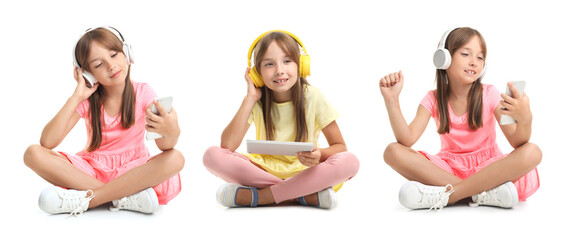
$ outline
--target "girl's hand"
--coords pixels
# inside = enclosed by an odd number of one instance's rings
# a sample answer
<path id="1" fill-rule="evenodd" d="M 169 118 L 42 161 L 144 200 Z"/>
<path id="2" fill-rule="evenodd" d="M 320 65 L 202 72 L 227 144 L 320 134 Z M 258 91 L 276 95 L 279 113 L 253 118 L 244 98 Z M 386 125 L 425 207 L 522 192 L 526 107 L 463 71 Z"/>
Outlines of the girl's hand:
<path id="1" fill-rule="evenodd" d="M 169 137 L 174 136 L 178 137 L 180 133 L 180 129 L 178 125 L 178 119 L 177 114 L 174 108 L 172 106 L 170 114 L 157 100 L 154 100 L 153 103 L 148 106 L 146 110 L 146 123 L 145 129 L 150 132 L 154 132 L 160 134 L 165 137 Z M 154 114 L 151 109 L 153 104 L 155 105 L 159 113 L 158 115 Z"/>
<path id="2" fill-rule="evenodd" d="M 380 79 L 379 85 L 380 91 L 384 99 L 393 99 L 398 98 L 400 92 L 403 87 L 403 83 L 404 79 L 403 75 L 401 71 L 393 73 L 387 75 Z"/>
<path id="3" fill-rule="evenodd" d="M 300 162 L 304 165 L 308 167 L 312 167 L 318 165 L 320 162 L 321 155 L 321 151 L 315 146 L 311 152 L 299 152 L 298 151 L 297 156 Z"/>
<path id="4" fill-rule="evenodd" d="M 87 85 L 85 81 L 87 81 L 82 77 L 83 70 L 82 68 L 74 67 L 74 77 L 77 83 L 77 85 L 73 95 L 77 97 L 82 101 L 86 99 L 90 96 L 98 89 L 99 85 L 99 83 L 94 84 L 94 86 L 90 88 Z"/>
<path id="5" fill-rule="evenodd" d="M 532 115 L 529 104 L 529 100 L 526 94 L 521 95 L 513 84 L 509 82 L 508 86 L 515 97 L 511 97 L 505 94 L 501 94 L 502 99 L 500 103 L 502 107 L 501 110 L 501 114 L 510 116 L 517 121 L 517 124 L 522 123 L 530 123 L 532 120 Z"/>
<path id="6" fill-rule="evenodd" d="M 248 89 L 247 96 L 249 98 L 256 102 L 256 101 L 260 100 L 260 99 L 262 95 L 262 89 L 260 88 L 255 87 L 255 86 L 249 75 L 250 68 L 248 66 L 245 73 L 245 81 L 246 79 Z"/>

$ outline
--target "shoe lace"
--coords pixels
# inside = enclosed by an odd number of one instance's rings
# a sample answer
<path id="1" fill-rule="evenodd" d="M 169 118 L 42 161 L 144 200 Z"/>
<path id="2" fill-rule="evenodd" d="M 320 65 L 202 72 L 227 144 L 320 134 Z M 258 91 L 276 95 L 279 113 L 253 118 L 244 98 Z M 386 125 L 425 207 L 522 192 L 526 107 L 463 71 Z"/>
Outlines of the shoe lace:
<path id="1" fill-rule="evenodd" d="M 141 211 L 141 207 L 137 204 L 137 194 L 132 194 L 134 195 L 127 196 L 117 200 L 117 203 L 112 206 L 109 207 L 110 210 L 114 212 L 118 211 L 121 209 L 137 210 Z"/>
<path id="2" fill-rule="evenodd" d="M 66 192 L 59 193 L 59 195 L 62 199 L 62 208 L 67 209 L 73 209 L 68 216 L 68 217 L 81 215 L 87 208 L 91 199 L 93 199 L 95 196 L 92 190 L 87 190 L 86 195 L 84 196 L 79 195 Z"/>
<path id="3" fill-rule="evenodd" d="M 422 198 L 422 202 L 424 201 L 429 203 L 427 205 L 431 204 L 432 205 L 429 209 L 428 211 L 435 210 L 435 211 L 439 211 L 443 209 L 443 207 L 447 205 L 449 197 L 454 191 L 453 187 L 450 183 L 445 186 L 445 192 L 441 189 L 431 189 L 433 190 L 429 191 L 428 192 L 426 188 L 423 196 L 428 196 L 424 198 Z M 451 190 L 446 190 L 449 189 Z"/>
<path id="4" fill-rule="evenodd" d="M 495 187 L 495 189 L 493 189 L 477 194 L 477 197 L 476 202 L 472 202 L 468 204 L 472 207 L 475 207 L 481 205 L 487 205 L 496 204 L 500 204 L 500 203 L 496 195 L 497 192 Z"/>

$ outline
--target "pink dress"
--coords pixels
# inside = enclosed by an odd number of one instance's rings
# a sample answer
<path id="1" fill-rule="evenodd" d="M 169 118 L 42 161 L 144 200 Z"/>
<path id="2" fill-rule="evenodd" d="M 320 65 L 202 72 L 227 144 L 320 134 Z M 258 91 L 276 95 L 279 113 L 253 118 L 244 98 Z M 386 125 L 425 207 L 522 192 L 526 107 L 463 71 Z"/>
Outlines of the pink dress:
<path id="1" fill-rule="evenodd" d="M 136 95 L 135 106 L 135 124 L 131 127 L 125 130 L 121 125 L 120 115 L 113 117 L 109 116 L 102 107 L 102 115 L 105 122 L 102 133 L 102 142 L 100 147 L 91 153 L 85 150 L 91 140 L 91 123 L 89 117 L 89 101 L 85 100 L 78 106 L 76 110 L 85 121 L 87 132 L 88 132 L 86 148 L 75 155 L 61 152 L 72 164 L 82 171 L 104 183 L 108 182 L 136 167 L 145 164 L 151 157 L 144 141 L 146 108 L 156 97 L 156 93 L 145 83 L 141 83 L 133 82 L 134 90 Z M 158 185 L 153 187 L 158 197 L 159 203 L 164 205 L 178 194 L 181 189 L 180 176 L 178 174 Z"/>
<path id="2" fill-rule="evenodd" d="M 483 127 L 473 131 L 470 129 L 467 120 L 468 112 L 461 116 L 456 116 L 453 112 L 450 106 L 448 107 L 450 122 L 450 131 L 446 134 L 440 134 L 441 144 L 441 149 L 439 153 L 434 156 L 423 151 L 418 151 L 436 165 L 462 179 L 464 179 L 479 171 L 494 162 L 505 157 L 508 154 L 503 154 L 500 150 L 496 142 L 496 134 L 495 130 L 497 123 L 496 119 L 494 115 L 494 110 L 501 100 L 500 93 L 495 87 L 491 85 L 483 84 Z M 520 201 L 524 201 L 539 188 L 539 179 L 537 169 L 533 170 L 514 182 L 518 192 Z M 439 125 L 437 101 L 435 97 L 435 89 L 428 92 L 420 104 L 430 112 L 437 125 Z"/>

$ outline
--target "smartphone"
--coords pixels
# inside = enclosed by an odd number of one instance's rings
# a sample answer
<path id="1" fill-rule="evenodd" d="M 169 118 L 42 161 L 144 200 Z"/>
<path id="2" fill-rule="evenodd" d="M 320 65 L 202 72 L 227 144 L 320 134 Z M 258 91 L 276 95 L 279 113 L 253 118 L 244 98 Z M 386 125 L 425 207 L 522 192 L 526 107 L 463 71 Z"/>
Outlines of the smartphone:
<path id="1" fill-rule="evenodd" d="M 500 122 L 501 125 L 505 125 L 514 124 L 517 122 L 510 116 L 506 115 L 501 115 Z M 525 82 L 526 81 L 514 81 L 510 82 L 512 83 L 521 95 L 524 94 Z M 514 97 L 514 95 L 510 89 L 508 85 L 507 85 L 506 89 L 505 94 L 511 97 Z"/>
<path id="2" fill-rule="evenodd" d="M 172 104 L 173 100 L 173 97 L 165 97 L 163 98 L 156 98 L 157 102 L 161 104 L 165 109 L 166 111 L 170 113 L 171 111 Z M 152 140 L 164 137 L 158 133 L 146 131 L 146 140 Z M 158 110 L 154 104 L 153 105 L 151 110 L 153 114 L 159 115 L 159 114 Z"/>

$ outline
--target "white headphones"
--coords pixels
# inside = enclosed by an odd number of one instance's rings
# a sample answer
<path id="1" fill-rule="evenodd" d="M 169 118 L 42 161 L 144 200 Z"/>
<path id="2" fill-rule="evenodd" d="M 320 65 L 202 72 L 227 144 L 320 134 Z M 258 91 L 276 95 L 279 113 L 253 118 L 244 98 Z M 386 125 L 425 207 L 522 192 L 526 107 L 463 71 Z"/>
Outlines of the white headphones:
<path id="1" fill-rule="evenodd" d="M 127 63 L 129 65 L 133 63 L 133 57 L 132 52 L 131 45 L 127 44 L 121 33 L 116 29 L 112 27 L 108 26 L 102 26 L 100 27 L 87 29 L 78 39 L 75 44 L 72 53 L 73 63 L 77 68 L 81 68 L 81 66 L 77 60 L 75 52 L 76 52 L 77 45 L 80 39 L 87 33 L 93 30 L 102 28 L 107 30 L 111 32 L 122 42 L 123 48 L 123 53 L 125 54 Z M 86 81 L 87 79 L 88 87 L 92 87 L 97 81 L 93 75 L 84 69 L 82 75 Z"/>
<path id="2" fill-rule="evenodd" d="M 453 31 L 457 29 L 458 28 L 452 28 L 445 32 L 442 37 L 439 43 L 438 48 L 435 52 L 433 56 L 433 62 L 436 68 L 444 70 L 448 69 L 451 63 L 451 55 L 448 49 L 445 48 L 446 41 L 449 34 Z M 478 78 L 482 79 L 486 70 L 487 66 L 485 61 L 485 63 L 483 66 L 482 70 Z"/>

